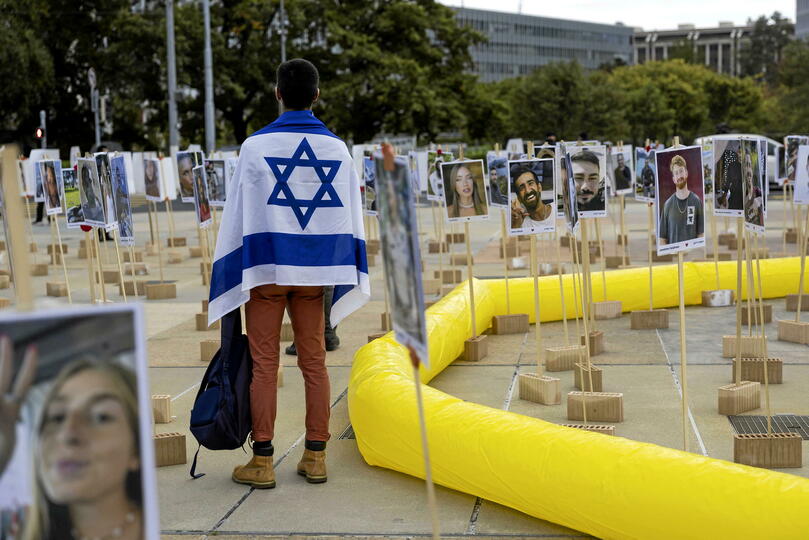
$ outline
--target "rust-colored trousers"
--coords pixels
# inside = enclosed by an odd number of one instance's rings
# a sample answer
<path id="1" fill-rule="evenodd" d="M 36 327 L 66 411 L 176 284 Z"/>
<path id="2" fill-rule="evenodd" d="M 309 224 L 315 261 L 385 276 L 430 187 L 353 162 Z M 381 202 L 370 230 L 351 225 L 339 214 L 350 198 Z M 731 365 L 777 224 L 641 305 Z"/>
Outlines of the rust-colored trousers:
<path id="1" fill-rule="evenodd" d="M 329 441 L 330 387 L 328 374 L 325 364 L 323 286 L 281 286 L 270 284 L 256 287 L 251 290 L 250 299 L 246 305 L 246 320 L 247 332 L 253 363 L 250 397 L 252 420 L 252 436 L 254 441 L 268 441 L 273 439 L 277 405 L 277 379 L 280 351 L 280 333 L 285 309 L 288 305 L 293 329 L 298 361 L 305 383 L 306 417 L 306 439 L 313 441 Z"/>

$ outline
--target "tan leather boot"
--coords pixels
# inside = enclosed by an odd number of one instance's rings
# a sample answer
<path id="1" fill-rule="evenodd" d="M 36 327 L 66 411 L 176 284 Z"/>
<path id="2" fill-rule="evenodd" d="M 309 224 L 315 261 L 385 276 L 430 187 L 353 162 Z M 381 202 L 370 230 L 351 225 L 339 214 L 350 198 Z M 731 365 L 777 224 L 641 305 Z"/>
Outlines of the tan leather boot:
<path id="1" fill-rule="evenodd" d="M 245 465 L 238 466 L 233 469 L 232 480 L 237 483 L 249 485 L 255 488 L 264 489 L 274 488 L 276 484 L 273 466 L 273 456 L 265 456 L 253 455 L 252 459 Z"/>
<path id="2" fill-rule="evenodd" d="M 323 483 L 327 481 L 326 467 L 325 462 L 325 451 L 314 451 L 305 449 L 302 458 L 297 467 L 298 474 L 306 477 L 307 482 L 312 483 Z"/>

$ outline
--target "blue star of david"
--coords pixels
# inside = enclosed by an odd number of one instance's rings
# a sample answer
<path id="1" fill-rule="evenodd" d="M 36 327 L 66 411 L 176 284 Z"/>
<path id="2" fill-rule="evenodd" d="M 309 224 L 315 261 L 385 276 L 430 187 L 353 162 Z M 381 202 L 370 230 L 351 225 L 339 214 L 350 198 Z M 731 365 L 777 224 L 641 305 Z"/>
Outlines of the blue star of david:
<path id="1" fill-rule="evenodd" d="M 306 138 L 303 138 L 291 158 L 271 157 L 264 158 L 276 179 L 276 183 L 266 204 L 291 208 L 302 229 L 305 229 L 317 208 L 343 207 L 343 205 L 332 183 L 342 162 L 338 160 L 318 160 Z M 299 199 L 295 197 L 288 183 L 289 178 L 297 167 L 306 167 L 313 168 L 321 182 L 319 189 L 311 200 Z M 329 198 L 324 200 L 325 195 Z"/>

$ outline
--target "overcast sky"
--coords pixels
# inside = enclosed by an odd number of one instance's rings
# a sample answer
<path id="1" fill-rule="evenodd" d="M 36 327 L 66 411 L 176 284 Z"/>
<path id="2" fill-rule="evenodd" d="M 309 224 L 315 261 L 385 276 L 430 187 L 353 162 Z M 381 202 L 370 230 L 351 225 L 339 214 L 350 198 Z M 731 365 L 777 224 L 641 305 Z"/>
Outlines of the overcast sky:
<path id="1" fill-rule="evenodd" d="M 629 26 L 639 26 L 647 30 L 654 29 L 674 29 L 680 23 L 692 23 L 700 27 L 717 26 L 718 21 L 731 21 L 737 24 L 743 24 L 749 19 L 779 11 L 794 22 L 797 1 L 793 0 L 630 0 L 569 0 L 553 2 L 544 0 L 440 0 L 443 4 L 496 11 L 516 12 L 522 4 L 522 13 L 526 14 L 610 24 L 620 21 Z"/>

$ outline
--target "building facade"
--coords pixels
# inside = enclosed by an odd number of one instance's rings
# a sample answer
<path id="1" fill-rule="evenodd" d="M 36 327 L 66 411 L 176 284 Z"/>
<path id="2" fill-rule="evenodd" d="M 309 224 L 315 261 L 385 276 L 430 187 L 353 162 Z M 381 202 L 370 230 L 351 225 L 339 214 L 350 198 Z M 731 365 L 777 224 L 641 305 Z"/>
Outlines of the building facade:
<path id="1" fill-rule="evenodd" d="M 648 61 L 661 60 L 688 55 L 695 61 L 703 63 L 715 72 L 735 76 L 740 72 L 739 58 L 742 45 L 748 39 L 753 26 L 735 26 L 730 22 L 720 22 L 716 28 L 698 28 L 690 24 L 680 24 L 676 30 L 654 30 L 648 31 L 636 30 L 633 37 L 634 63 L 641 64 Z"/>
<path id="2" fill-rule="evenodd" d="M 489 42 L 478 44 L 470 49 L 474 64 L 473 72 L 478 75 L 481 81 L 490 82 L 527 74 L 547 63 L 576 61 L 585 68 L 594 69 L 617 60 L 627 63 L 632 61 L 632 29 L 621 24 L 609 25 L 465 8 L 456 8 L 458 22 L 487 36 Z"/>
<path id="3" fill-rule="evenodd" d="M 796 0 L 796 15 L 795 34 L 798 39 L 803 39 L 809 37 L 809 0 Z"/>

